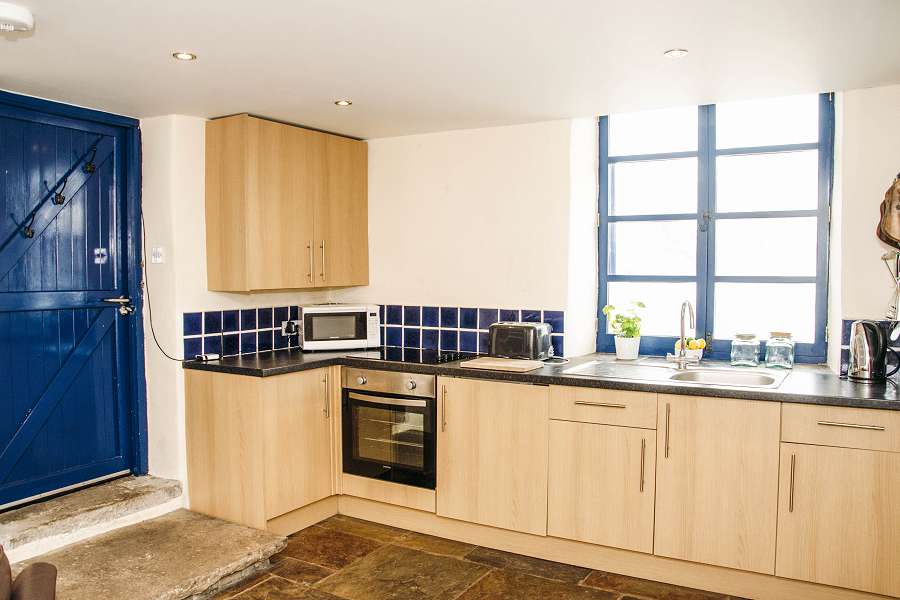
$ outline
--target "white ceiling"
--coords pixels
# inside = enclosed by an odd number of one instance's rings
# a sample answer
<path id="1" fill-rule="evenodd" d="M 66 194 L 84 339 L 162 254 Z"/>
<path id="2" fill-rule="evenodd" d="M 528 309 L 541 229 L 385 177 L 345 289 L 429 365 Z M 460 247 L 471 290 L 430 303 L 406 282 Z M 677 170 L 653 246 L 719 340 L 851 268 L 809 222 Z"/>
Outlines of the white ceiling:
<path id="1" fill-rule="evenodd" d="M 32 9 L 37 23 L 32 35 L 0 35 L 0 88 L 139 117 L 176 113 L 209 117 L 245 111 L 365 138 L 529 122 L 637 109 L 829 90 L 851 89 L 900 82 L 900 0 L 361 0 L 13 0 Z M 199 54 L 196 62 L 182 64 L 169 57 L 177 49 Z M 662 51 L 674 47 L 689 48 L 690 55 L 678 60 L 663 58 Z M 338 97 L 351 97 L 354 106 L 342 110 L 331 104 Z"/>

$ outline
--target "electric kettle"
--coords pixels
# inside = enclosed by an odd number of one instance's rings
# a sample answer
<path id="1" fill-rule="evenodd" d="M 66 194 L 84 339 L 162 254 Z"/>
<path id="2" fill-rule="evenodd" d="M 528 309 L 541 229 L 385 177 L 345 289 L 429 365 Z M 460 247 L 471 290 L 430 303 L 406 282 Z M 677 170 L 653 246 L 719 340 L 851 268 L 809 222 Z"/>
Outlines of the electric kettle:
<path id="1" fill-rule="evenodd" d="M 849 359 L 847 376 L 851 380 L 868 383 L 881 382 L 898 372 L 900 368 L 900 354 L 889 347 L 888 336 L 879 324 L 873 321 L 862 320 L 851 323 L 850 336 Z M 898 364 L 891 372 L 887 374 L 886 358 L 889 350 L 898 358 Z"/>

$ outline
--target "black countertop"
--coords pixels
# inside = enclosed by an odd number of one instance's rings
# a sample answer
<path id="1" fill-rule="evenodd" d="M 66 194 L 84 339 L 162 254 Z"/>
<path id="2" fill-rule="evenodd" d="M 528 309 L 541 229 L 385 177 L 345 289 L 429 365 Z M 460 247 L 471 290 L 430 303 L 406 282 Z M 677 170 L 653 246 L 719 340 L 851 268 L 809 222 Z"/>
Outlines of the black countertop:
<path id="1" fill-rule="evenodd" d="M 523 373 L 481 370 L 460 367 L 458 362 L 435 365 L 394 362 L 368 359 L 360 351 L 302 352 L 298 350 L 282 350 L 249 355 L 230 357 L 208 362 L 184 362 L 184 368 L 258 377 L 265 377 L 335 365 L 374 369 L 548 385 L 561 385 L 689 395 L 709 396 L 850 407 L 900 410 L 900 392 L 894 383 L 864 384 L 843 380 L 823 366 L 797 365 L 777 388 L 757 388 L 675 382 L 609 378 L 597 378 L 562 373 L 567 369 L 592 360 L 615 361 L 612 356 L 604 354 L 591 354 L 571 359 L 567 364 L 551 364 L 534 371 Z M 704 361 L 705 366 L 727 368 L 727 364 Z"/>

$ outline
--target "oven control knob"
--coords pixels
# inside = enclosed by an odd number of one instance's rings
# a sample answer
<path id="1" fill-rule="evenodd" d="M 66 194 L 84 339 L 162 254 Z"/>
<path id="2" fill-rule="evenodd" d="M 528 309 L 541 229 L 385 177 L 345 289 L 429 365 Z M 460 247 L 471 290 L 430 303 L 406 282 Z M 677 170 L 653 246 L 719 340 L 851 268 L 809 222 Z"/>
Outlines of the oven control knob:
<path id="1" fill-rule="evenodd" d="M 362 376 L 358 376 L 356 380 L 357 384 L 360 385 L 364 385 L 368 382 L 367 381 L 366 377 Z"/>
<path id="2" fill-rule="evenodd" d="M 417 383 L 413 380 L 409 380 L 406 385 L 407 389 L 412 390 L 416 389 L 417 385 Z"/>

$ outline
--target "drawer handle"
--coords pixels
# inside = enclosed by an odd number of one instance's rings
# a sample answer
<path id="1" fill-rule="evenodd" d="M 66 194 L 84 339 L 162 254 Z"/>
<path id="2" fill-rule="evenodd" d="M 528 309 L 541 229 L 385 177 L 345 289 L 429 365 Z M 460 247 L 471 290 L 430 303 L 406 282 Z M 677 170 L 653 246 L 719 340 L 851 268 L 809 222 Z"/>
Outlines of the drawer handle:
<path id="1" fill-rule="evenodd" d="M 827 421 L 817 421 L 818 425 L 827 426 L 851 428 L 868 430 L 879 431 L 885 431 L 885 427 L 881 426 L 873 425 L 867 425 L 847 423 Z"/>
<path id="2" fill-rule="evenodd" d="M 588 401 L 575 401 L 574 403 L 575 405 L 590 406 L 600 407 L 617 408 L 627 408 L 627 405 L 624 404 L 612 403 L 592 402 Z"/>

